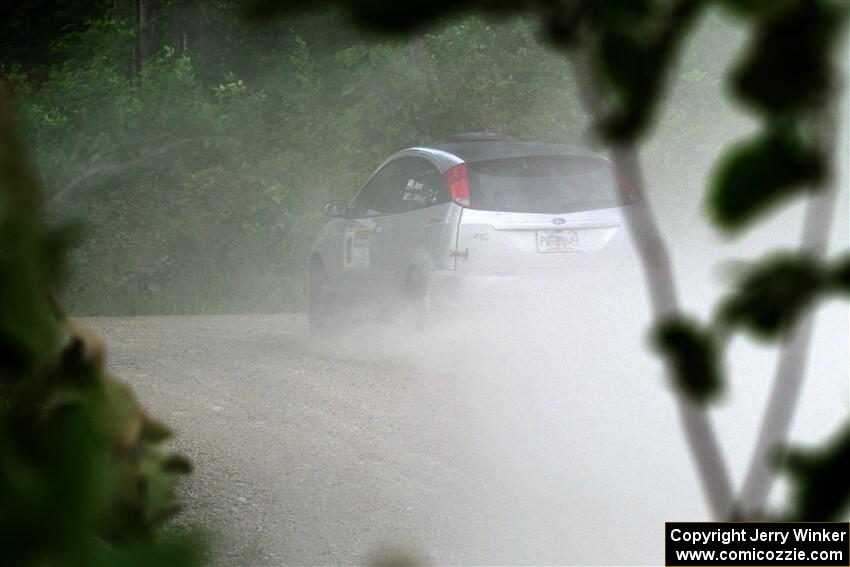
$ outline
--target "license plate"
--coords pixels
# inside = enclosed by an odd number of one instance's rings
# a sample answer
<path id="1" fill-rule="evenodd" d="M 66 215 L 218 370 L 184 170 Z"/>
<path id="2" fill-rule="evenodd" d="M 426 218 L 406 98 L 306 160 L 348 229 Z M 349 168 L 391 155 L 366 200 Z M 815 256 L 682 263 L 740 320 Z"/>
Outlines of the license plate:
<path id="1" fill-rule="evenodd" d="M 537 230 L 537 250 L 541 253 L 554 253 L 576 251 L 579 249 L 578 231 L 571 229 L 562 229 L 558 230 Z"/>

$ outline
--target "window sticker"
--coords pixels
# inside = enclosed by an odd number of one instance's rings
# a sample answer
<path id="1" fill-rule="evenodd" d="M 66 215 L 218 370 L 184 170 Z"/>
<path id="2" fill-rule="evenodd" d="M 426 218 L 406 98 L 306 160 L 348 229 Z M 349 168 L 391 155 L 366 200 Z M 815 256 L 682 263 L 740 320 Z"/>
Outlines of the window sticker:
<path id="1" fill-rule="evenodd" d="M 418 182 L 411 178 L 407 183 L 403 197 L 403 201 L 413 201 L 420 205 L 425 205 L 428 197 L 423 189 L 424 187 L 423 183 Z"/>
<path id="2" fill-rule="evenodd" d="M 368 269 L 370 261 L 370 240 L 371 230 L 359 228 L 346 229 L 344 241 L 345 245 L 344 254 L 344 267 L 351 269 Z"/>

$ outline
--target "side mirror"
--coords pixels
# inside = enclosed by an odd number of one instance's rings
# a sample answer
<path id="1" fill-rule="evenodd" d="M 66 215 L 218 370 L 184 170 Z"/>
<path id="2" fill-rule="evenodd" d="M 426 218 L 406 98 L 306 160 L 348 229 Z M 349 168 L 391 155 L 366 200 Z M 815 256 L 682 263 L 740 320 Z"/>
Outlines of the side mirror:
<path id="1" fill-rule="evenodd" d="M 342 218 L 346 218 L 348 215 L 348 205 L 346 201 L 342 200 L 333 200 L 325 203 L 322 209 L 323 214 L 329 217 Z"/>

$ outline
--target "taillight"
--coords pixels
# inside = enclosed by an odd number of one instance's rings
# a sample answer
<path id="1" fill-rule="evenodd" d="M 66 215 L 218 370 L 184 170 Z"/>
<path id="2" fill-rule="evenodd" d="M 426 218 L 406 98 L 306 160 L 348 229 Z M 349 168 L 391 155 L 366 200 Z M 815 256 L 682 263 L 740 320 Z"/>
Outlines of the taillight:
<path id="1" fill-rule="evenodd" d="M 462 206 L 470 206 L 470 190 L 469 179 L 466 164 L 459 164 L 446 171 L 443 175 L 444 179 L 449 191 L 450 198 Z"/>

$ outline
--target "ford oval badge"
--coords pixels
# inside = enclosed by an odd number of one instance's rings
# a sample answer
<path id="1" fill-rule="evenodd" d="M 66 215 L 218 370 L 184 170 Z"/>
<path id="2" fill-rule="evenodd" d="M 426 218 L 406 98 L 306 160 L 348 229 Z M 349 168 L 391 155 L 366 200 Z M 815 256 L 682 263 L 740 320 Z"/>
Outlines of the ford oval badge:
<path id="1" fill-rule="evenodd" d="M 557 225 L 561 225 L 565 223 L 566 221 L 562 218 L 556 218 L 552 220 L 553 224 Z"/>

